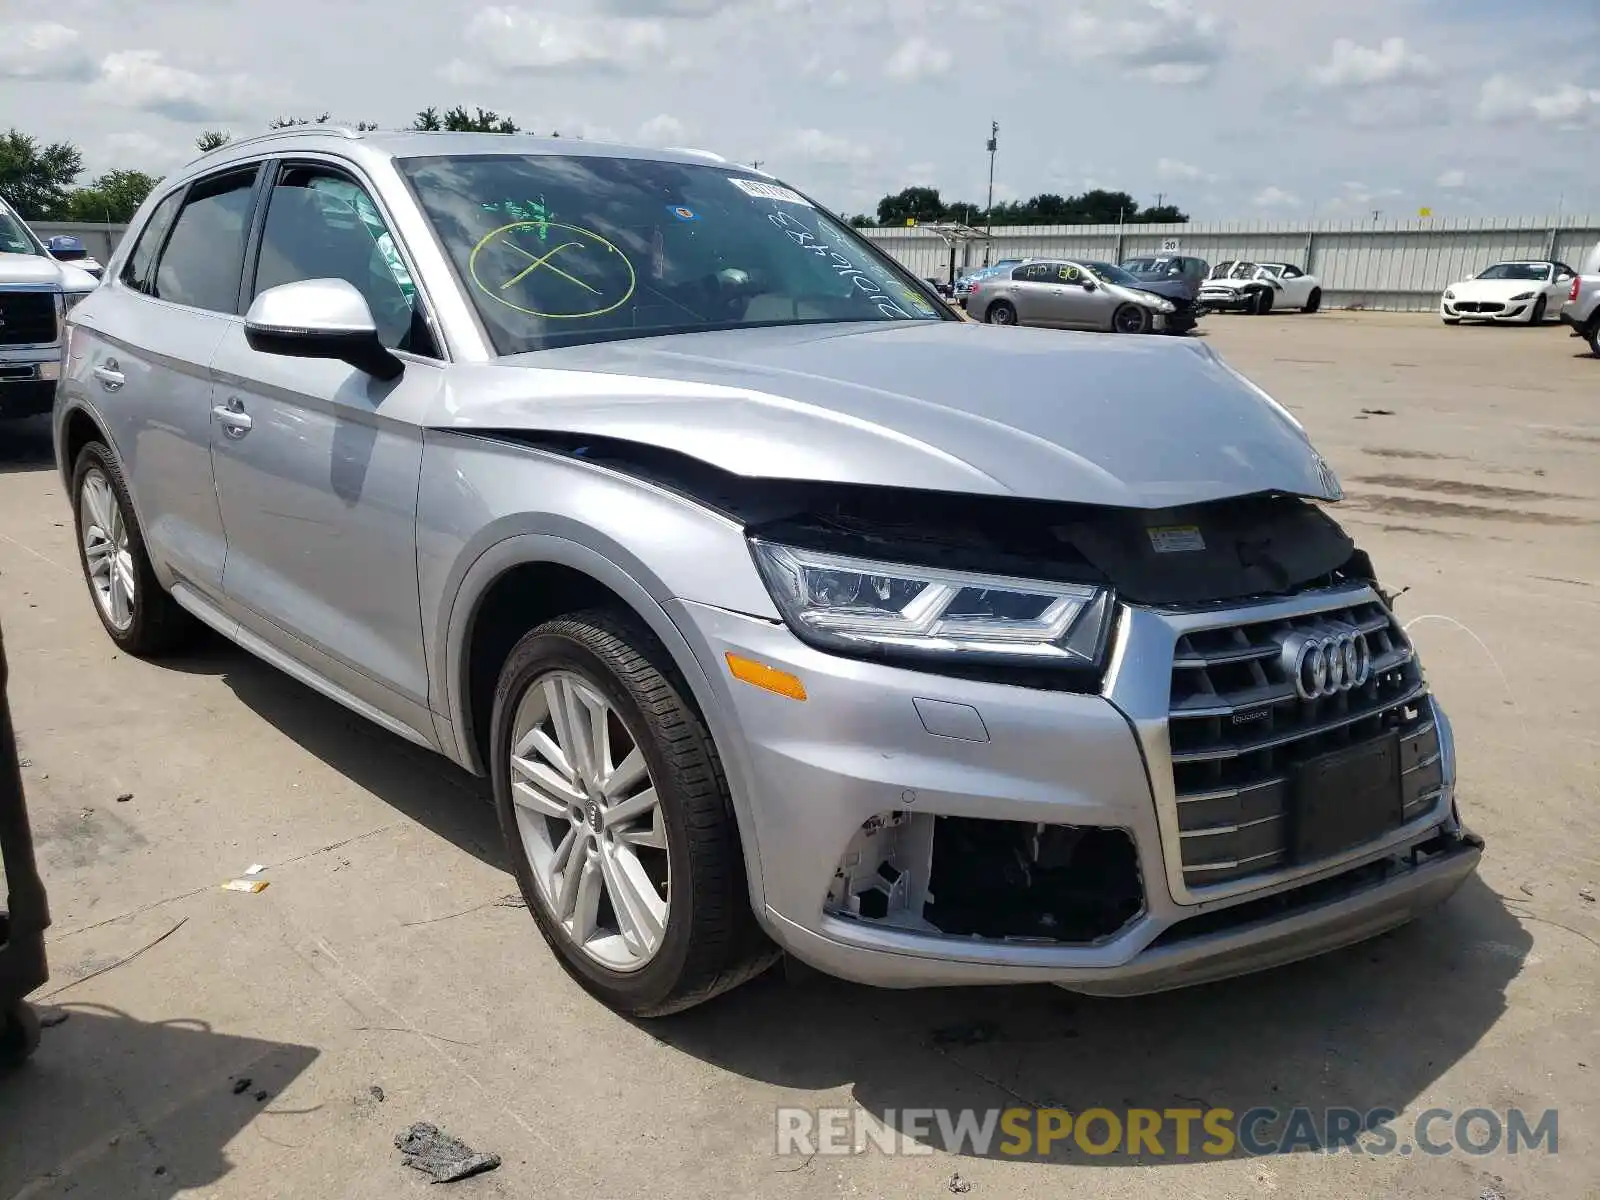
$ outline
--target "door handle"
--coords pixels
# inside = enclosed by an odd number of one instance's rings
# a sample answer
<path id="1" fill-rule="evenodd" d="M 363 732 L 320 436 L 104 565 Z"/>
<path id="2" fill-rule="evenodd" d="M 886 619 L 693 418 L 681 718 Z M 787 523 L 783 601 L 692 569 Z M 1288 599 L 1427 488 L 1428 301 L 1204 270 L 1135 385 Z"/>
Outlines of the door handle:
<path id="1" fill-rule="evenodd" d="M 107 358 L 103 365 L 94 368 L 92 373 L 107 391 L 115 391 L 121 388 L 125 382 L 125 375 L 120 371 L 118 361 L 113 358 Z"/>
<path id="2" fill-rule="evenodd" d="M 237 397 L 230 397 L 224 405 L 213 406 L 212 414 L 222 426 L 225 437 L 236 440 L 245 436 L 252 427 L 252 420 L 244 410 L 243 402 Z"/>

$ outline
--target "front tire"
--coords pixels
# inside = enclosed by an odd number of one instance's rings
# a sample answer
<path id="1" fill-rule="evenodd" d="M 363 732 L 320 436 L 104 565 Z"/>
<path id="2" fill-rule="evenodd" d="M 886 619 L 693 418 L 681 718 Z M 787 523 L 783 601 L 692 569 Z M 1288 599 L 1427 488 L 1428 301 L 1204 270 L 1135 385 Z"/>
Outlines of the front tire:
<path id="1" fill-rule="evenodd" d="M 1013 326 L 1018 325 L 1018 315 L 1014 306 L 1008 301 L 1000 300 L 991 305 L 986 311 L 984 318 L 985 322 L 996 325 Z"/>
<path id="2" fill-rule="evenodd" d="M 1309 296 L 1306 304 L 1301 311 L 1307 314 L 1313 314 L 1319 312 L 1322 299 L 1322 293 L 1320 289 L 1313 289 Z"/>
<path id="3" fill-rule="evenodd" d="M 1457 317 L 1442 317 L 1442 322 L 1447 325 L 1456 326 L 1461 324 L 1461 318 Z"/>
<path id="4" fill-rule="evenodd" d="M 151 564 L 121 469 L 111 452 L 102 442 L 90 442 L 82 448 L 74 466 L 72 490 L 80 563 L 102 626 L 120 649 L 134 656 L 153 657 L 180 649 L 194 629 L 193 620 L 162 587 Z"/>
<path id="5" fill-rule="evenodd" d="M 1547 309 L 1547 298 L 1540 295 L 1536 300 L 1533 308 L 1530 314 L 1529 321 L 1530 326 L 1538 326 L 1544 322 Z"/>
<path id="6" fill-rule="evenodd" d="M 1271 290 L 1264 288 L 1257 293 L 1253 309 L 1254 315 L 1266 315 L 1271 312 L 1273 305 L 1273 296 Z"/>
<path id="7" fill-rule="evenodd" d="M 585 988 L 619 1013 L 639 1017 L 662 1016 L 697 1005 L 763 972 L 778 956 L 751 912 L 740 841 L 721 764 L 710 732 L 685 694 L 663 646 L 636 620 L 602 610 L 555 619 L 532 630 L 515 646 L 502 669 L 495 694 L 491 743 L 494 796 L 514 875 L 540 930 L 568 972 Z"/>
<path id="8" fill-rule="evenodd" d="M 1133 304 L 1124 304 L 1113 313 L 1112 332 L 1127 334 L 1142 334 L 1148 331 L 1150 324 L 1150 315 L 1147 310 Z"/>

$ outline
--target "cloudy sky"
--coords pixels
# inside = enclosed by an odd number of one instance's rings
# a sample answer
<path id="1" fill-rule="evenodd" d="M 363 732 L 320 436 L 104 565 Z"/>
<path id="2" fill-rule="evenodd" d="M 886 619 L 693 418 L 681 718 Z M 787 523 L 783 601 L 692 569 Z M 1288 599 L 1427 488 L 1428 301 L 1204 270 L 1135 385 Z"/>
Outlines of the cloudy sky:
<path id="1" fill-rule="evenodd" d="M 81 145 L 91 172 L 114 166 L 164 172 L 187 159 L 200 129 L 257 132 L 273 114 L 333 112 L 337 119 L 403 125 L 424 105 L 485 105 L 539 131 L 711 149 L 786 177 L 841 210 L 870 210 L 884 193 L 918 182 L 982 202 L 989 120 L 1001 123 L 996 198 L 1104 187 L 1126 189 L 1148 204 L 1161 192 L 1200 219 L 1414 214 L 1424 204 L 1441 216 L 1600 211 L 1600 0 L 813 0 L 426 0 L 0 0 L 0 124 Z"/>

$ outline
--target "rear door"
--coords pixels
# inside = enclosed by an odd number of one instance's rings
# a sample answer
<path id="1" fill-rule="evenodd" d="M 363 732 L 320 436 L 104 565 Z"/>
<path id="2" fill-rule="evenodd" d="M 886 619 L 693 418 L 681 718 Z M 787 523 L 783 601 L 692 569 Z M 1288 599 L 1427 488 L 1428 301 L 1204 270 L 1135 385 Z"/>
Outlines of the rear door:
<path id="1" fill-rule="evenodd" d="M 240 306 L 270 287 L 311 278 L 343 278 L 358 288 L 372 308 L 383 342 L 406 363 L 402 377 L 386 383 L 340 361 L 297 358 L 258 352 L 247 343 L 242 319 L 229 324 L 217 353 L 213 450 L 216 485 L 229 540 L 224 587 L 239 622 L 326 681 L 400 724 L 397 732 L 432 741 L 418 589 L 415 526 L 424 412 L 442 384 L 443 365 L 403 253 L 369 188 L 348 166 L 308 158 L 275 165 Z"/>
<path id="2" fill-rule="evenodd" d="M 186 585 L 213 598 L 219 597 L 225 557 L 224 532 L 211 470 L 210 437 L 211 360 L 236 306 L 245 239 L 259 168 L 252 164 L 202 178 L 161 201 L 142 230 L 119 278 L 92 293 L 76 313 L 67 388 L 77 390 L 101 418 L 121 462 L 152 559 L 170 584 Z"/>

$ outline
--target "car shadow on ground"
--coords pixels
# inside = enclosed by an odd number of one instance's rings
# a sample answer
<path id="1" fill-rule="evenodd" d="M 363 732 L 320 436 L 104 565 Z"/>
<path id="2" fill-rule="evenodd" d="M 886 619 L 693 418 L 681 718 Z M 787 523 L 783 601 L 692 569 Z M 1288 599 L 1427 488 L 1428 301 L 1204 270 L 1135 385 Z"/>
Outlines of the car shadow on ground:
<path id="1" fill-rule="evenodd" d="M 315 1048 L 215 1033 L 199 1021 L 144 1022 L 105 1006 L 67 1004 L 65 1023 L 44 1030 L 42 1046 L 28 1063 L 0 1079 L 0 1195 L 39 1198 L 63 1196 L 136 1196 L 150 1200 L 208 1191 L 232 1170 L 225 1148 L 249 1125 L 269 1138 L 277 1099 L 319 1056 Z M 250 1080 L 248 1089 L 233 1090 L 240 1079 Z"/>
<path id="2" fill-rule="evenodd" d="M 487 781 L 475 778 L 443 757 L 389 733 L 236 646 L 209 629 L 200 628 L 193 647 L 183 655 L 160 660 L 164 668 L 219 677 L 248 708 L 339 773 L 374 794 L 401 813 L 485 863 L 508 872 L 508 891 L 513 886 Z"/>
<path id="3" fill-rule="evenodd" d="M 785 982 L 782 971 L 677 1018 L 648 1024 L 649 1032 L 681 1050 L 730 1071 L 787 1089 L 827 1091 L 849 1086 L 853 1101 L 877 1121 L 953 1154 L 984 1153 L 930 1125 L 908 1125 L 907 1110 L 1049 1108 L 1080 1114 L 1099 1107 L 1125 1117 L 1128 1110 L 1276 1109 L 1283 1117 L 1264 1120 L 1252 1131 L 1268 1145 L 1283 1132 L 1289 1110 L 1344 1108 L 1366 1115 L 1377 1109 L 1405 1110 L 1478 1043 L 1507 1007 L 1506 992 L 1532 941 L 1490 888 L 1474 878 L 1441 910 L 1382 938 L 1337 953 L 1250 977 L 1150 997 L 1099 1000 L 1048 987 L 882 991 L 819 978 L 800 987 Z M 1241 1145 L 1209 1154 L 1198 1121 L 1188 1153 L 1181 1153 L 1168 1120 L 1156 1154 L 1125 1154 L 1126 1144 L 1092 1157 L 1067 1138 L 1043 1155 L 997 1136 L 983 1157 L 1125 1166 L 1245 1156 Z M 1104 1143 L 1108 1126 L 1095 1124 L 1091 1141 Z"/>
<path id="4" fill-rule="evenodd" d="M 1056 1108 L 1079 1114 L 1090 1109 L 1278 1109 L 1403 1110 L 1426 1092 L 1488 1032 L 1507 1006 L 1506 993 L 1533 941 L 1496 893 L 1475 877 L 1441 910 L 1372 942 L 1254 976 L 1145 998 L 1096 999 L 1045 986 L 887 991 L 819 977 L 793 984 L 781 968 L 700 1008 L 642 1026 L 652 1037 L 726 1071 L 782 1089 L 811 1092 L 849 1088 L 854 1103 L 884 1125 L 907 1131 L 906 1110 Z M 388 734 L 212 634 L 192 653 L 168 666 L 221 676 L 243 703 L 325 763 L 487 865 L 508 869 L 486 787 L 442 758 Z M 1121 1166 L 1156 1160 L 1117 1152 L 1091 1157 L 1066 1142 L 1046 1153 L 1007 1154 L 997 1136 L 987 1157 Z M 1189 1154 L 1164 1141 L 1159 1162 L 1204 1161 L 1245 1155 L 1240 1145 L 1221 1155 L 1204 1152 L 1198 1126 Z M 963 1155 L 975 1152 L 970 1143 L 947 1142 L 936 1130 L 922 1141 Z M 1268 1143 L 1284 1124 L 1267 1120 L 1255 1131 Z"/>
<path id="5" fill-rule="evenodd" d="M 0 420 L 0 475 L 53 469 L 55 464 L 51 425 L 49 416 Z"/>

